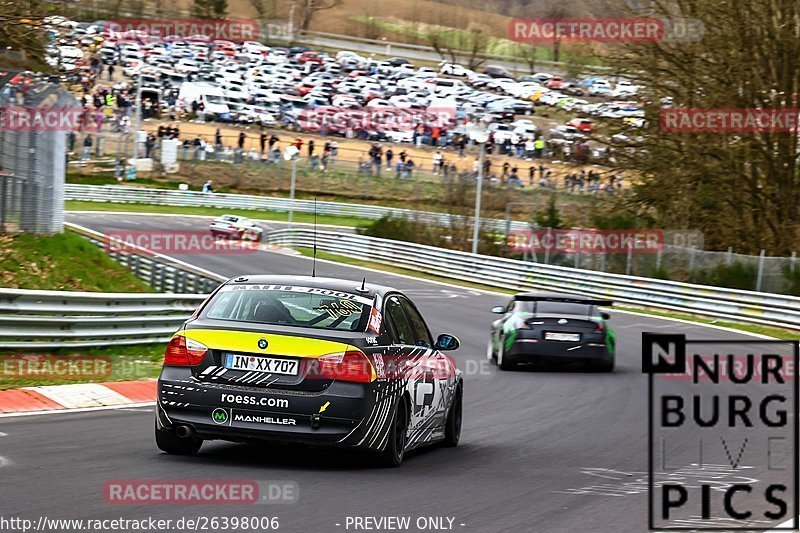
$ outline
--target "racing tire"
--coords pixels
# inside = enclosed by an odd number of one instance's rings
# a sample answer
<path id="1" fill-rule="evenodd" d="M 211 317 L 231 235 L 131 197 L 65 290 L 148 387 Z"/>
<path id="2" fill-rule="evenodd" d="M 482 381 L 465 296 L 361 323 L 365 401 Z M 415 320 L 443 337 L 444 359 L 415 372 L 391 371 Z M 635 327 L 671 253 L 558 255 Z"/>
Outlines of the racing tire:
<path id="1" fill-rule="evenodd" d="M 458 385 L 453 401 L 453 403 L 449 411 L 445 427 L 445 437 L 442 443 L 443 447 L 455 447 L 459 444 L 462 422 L 463 400 L 463 394 L 461 385 Z"/>
<path id="2" fill-rule="evenodd" d="M 398 467 L 402 463 L 404 456 L 405 448 L 407 441 L 408 415 L 409 411 L 406 401 L 400 397 L 395 407 L 387 442 L 385 450 L 378 455 L 378 465 L 388 468 Z"/>
<path id="3" fill-rule="evenodd" d="M 498 365 L 501 370 L 506 371 L 513 370 L 516 366 L 514 363 L 508 362 L 504 356 L 505 348 L 505 341 L 503 340 L 500 344 L 500 349 L 499 354 L 497 357 L 497 361 Z"/>
<path id="4" fill-rule="evenodd" d="M 181 455 L 193 455 L 197 453 L 203 444 L 203 439 L 196 437 L 186 437 L 184 438 L 178 437 L 174 429 L 169 429 L 159 430 L 156 426 L 155 431 L 155 438 L 157 447 L 162 451 L 170 454 Z"/>

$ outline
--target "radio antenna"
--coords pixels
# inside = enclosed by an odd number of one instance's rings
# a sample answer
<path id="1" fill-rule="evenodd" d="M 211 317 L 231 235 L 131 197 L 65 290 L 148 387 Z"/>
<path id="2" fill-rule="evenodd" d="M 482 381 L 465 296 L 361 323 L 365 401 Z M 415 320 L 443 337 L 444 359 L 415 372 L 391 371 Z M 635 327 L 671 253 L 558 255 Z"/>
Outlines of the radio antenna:
<path id="1" fill-rule="evenodd" d="M 316 243 L 317 223 L 317 200 L 315 196 L 314 201 L 314 214 L 313 237 L 313 248 L 312 271 L 312 277 L 315 277 L 316 267 L 316 259 L 317 247 Z"/>

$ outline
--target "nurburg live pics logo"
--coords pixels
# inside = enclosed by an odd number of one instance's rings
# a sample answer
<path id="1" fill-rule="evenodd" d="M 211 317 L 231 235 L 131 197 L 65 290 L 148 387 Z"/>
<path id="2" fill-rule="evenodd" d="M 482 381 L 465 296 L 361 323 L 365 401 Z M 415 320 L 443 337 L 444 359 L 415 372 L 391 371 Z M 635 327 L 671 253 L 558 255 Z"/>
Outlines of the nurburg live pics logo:
<path id="1" fill-rule="evenodd" d="M 685 335 L 642 333 L 643 372 L 648 375 L 648 525 L 650 530 L 669 531 L 732 531 L 797 530 L 800 511 L 798 499 L 798 366 L 799 340 L 686 340 Z M 671 476 L 669 482 L 655 481 L 688 465 L 701 470 L 723 467 L 747 471 L 748 483 L 730 482 L 721 486 L 707 481 Z"/>

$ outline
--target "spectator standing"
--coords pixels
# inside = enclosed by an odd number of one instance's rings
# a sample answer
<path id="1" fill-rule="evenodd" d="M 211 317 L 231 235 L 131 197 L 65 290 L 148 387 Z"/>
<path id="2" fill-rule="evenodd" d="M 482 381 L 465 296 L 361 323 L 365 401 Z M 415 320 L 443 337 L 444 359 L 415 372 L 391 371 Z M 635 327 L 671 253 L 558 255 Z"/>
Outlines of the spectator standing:
<path id="1" fill-rule="evenodd" d="M 441 153 L 437 150 L 433 156 L 433 174 L 438 175 L 443 163 L 443 157 Z"/>
<path id="2" fill-rule="evenodd" d="M 83 142 L 84 149 L 83 154 L 83 159 L 89 159 L 91 153 L 91 149 L 93 145 L 93 139 L 91 135 L 87 134 Z"/>
<path id="3" fill-rule="evenodd" d="M 387 171 L 390 171 L 392 168 L 392 162 L 394 155 L 394 154 L 391 148 L 388 148 L 385 153 L 385 157 L 387 166 Z"/>

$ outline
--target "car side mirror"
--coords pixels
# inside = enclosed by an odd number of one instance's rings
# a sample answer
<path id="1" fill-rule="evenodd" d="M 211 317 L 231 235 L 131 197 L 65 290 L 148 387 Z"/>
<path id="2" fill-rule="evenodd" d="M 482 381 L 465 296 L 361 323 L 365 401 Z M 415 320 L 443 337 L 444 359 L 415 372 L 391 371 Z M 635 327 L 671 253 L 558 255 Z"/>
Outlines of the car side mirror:
<path id="1" fill-rule="evenodd" d="M 458 338 L 452 335 L 446 334 L 442 334 L 438 336 L 435 346 L 436 349 L 442 351 L 450 351 L 458 349 L 460 346 L 460 342 Z"/>
<path id="2" fill-rule="evenodd" d="M 605 312 L 600 312 L 600 316 L 605 320 L 609 320 L 611 317 L 609 313 Z"/>
<path id="3" fill-rule="evenodd" d="M 505 314 L 506 308 L 502 306 L 497 306 L 492 308 L 491 312 L 497 314 Z"/>

